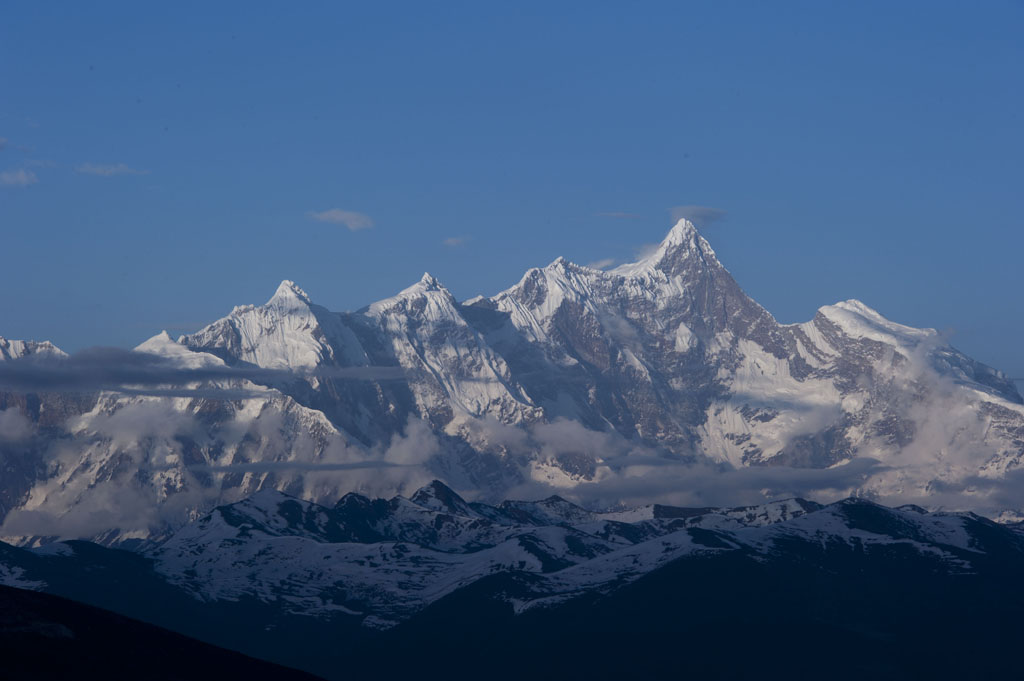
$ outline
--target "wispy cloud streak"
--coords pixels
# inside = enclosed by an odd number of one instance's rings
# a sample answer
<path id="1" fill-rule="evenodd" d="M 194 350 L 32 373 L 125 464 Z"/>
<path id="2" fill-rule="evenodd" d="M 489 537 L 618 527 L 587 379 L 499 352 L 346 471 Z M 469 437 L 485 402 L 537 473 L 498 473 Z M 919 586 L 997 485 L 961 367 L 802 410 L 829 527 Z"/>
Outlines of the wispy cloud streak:
<path id="1" fill-rule="evenodd" d="M 0 185 L 5 186 L 28 186 L 38 182 L 38 178 L 33 171 L 24 169 L 0 172 Z"/>
<path id="2" fill-rule="evenodd" d="M 144 175 L 149 174 L 149 170 L 142 170 L 134 168 L 122 163 L 108 165 L 88 163 L 84 163 L 75 168 L 76 173 L 105 177 L 109 177 L 121 175 Z"/>
<path id="3" fill-rule="evenodd" d="M 0 390 L 19 392 L 94 392 L 104 390 L 147 395 L 178 397 L 216 396 L 228 399 L 252 396 L 252 391 L 206 386 L 194 388 L 189 385 L 218 381 L 244 380 L 263 385 L 285 385 L 309 378 L 372 381 L 403 381 L 409 378 L 406 371 L 396 366 L 323 367 L 308 373 L 286 370 L 262 368 L 254 365 L 231 366 L 218 364 L 195 367 L 187 367 L 160 355 L 116 348 L 100 347 L 86 350 L 65 358 L 46 358 L 26 357 L 0 363 Z"/>

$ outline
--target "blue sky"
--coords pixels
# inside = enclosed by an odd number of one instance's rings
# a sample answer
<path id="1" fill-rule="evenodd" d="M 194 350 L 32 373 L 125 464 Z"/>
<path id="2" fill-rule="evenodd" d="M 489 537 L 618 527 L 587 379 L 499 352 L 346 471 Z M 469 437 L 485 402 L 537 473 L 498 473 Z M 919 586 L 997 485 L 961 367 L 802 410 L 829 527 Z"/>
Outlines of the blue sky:
<path id="1" fill-rule="evenodd" d="M 580 263 L 626 259 L 668 231 L 673 206 L 700 204 L 725 213 L 703 231 L 743 287 L 784 322 L 809 320 L 818 306 L 855 296 L 900 323 L 951 330 L 954 345 L 1015 376 L 1024 376 L 1022 226 L 1024 211 L 1024 3 L 989 2 L 420 3 L 303 3 L 300 9 L 214 3 L 23 3 L 5 8 L 0 35 L 0 262 L 6 283 L 0 302 L 0 336 L 48 339 L 69 350 L 95 345 L 131 346 L 166 327 L 174 334 L 192 330 L 242 304 L 266 300 L 282 278 L 295 279 L 318 302 L 332 309 L 355 309 L 407 286 L 428 269 L 459 297 L 495 293 L 560 255 Z"/>

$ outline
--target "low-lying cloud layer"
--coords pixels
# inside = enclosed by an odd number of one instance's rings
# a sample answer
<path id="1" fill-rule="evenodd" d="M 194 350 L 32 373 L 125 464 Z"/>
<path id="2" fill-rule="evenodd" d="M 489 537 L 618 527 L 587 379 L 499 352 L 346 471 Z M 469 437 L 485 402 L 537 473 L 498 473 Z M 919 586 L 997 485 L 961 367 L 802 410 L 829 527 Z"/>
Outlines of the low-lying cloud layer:
<path id="1" fill-rule="evenodd" d="M 108 401 L 89 414 L 70 417 L 64 425 L 68 438 L 33 438 L 33 429 L 17 410 L 0 411 L 0 426 L 15 424 L 22 450 L 37 449 L 39 463 L 47 472 L 34 486 L 28 504 L 7 514 L 0 529 L 0 537 L 26 537 L 97 538 L 115 530 L 123 536 L 143 536 L 180 525 L 220 504 L 238 501 L 265 487 L 275 488 L 300 497 L 328 503 L 350 489 L 379 495 L 421 486 L 433 478 L 426 465 L 440 450 L 438 439 L 425 422 L 414 418 L 389 441 L 369 448 L 330 430 L 319 432 L 301 420 L 301 408 L 289 408 L 284 397 L 256 400 L 258 419 L 245 416 L 215 423 L 173 401 L 149 398 Z"/>
<path id="2" fill-rule="evenodd" d="M 253 365 L 231 366 L 212 362 L 202 366 L 186 366 L 161 355 L 108 347 L 87 349 L 68 357 L 26 357 L 0 363 L 0 390 L 31 393 L 50 392 L 81 392 L 114 391 L 130 394 L 181 397 L 210 395 L 230 399 L 229 393 L 236 393 L 238 397 L 250 396 L 253 392 L 231 387 L 210 386 L 201 384 L 220 381 L 246 381 L 267 386 L 284 385 L 311 378 L 347 380 L 383 381 L 408 380 L 408 374 L 400 367 L 377 366 L 323 367 L 309 373 L 263 368 Z"/>
<path id="3" fill-rule="evenodd" d="M 837 466 L 821 469 L 770 466 L 735 468 L 725 463 L 715 463 L 696 450 L 687 455 L 672 454 L 626 438 L 614 431 L 594 431 L 575 421 L 562 419 L 520 427 L 503 424 L 493 419 L 473 419 L 464 425 L 480 448 L 499 447 L 510 457 L 528 457 L 543 463 L 555 464 L 570 455 L 575 464 L 588 460 L 593 463 L 592 477 L 567 486 L 564 481 L 549 481 L 542 475 L 533 476 L 507 492 L 508 498 L 537 499 L 556 494 L 593 509 L 636 506 L 653 503 L 689 506 L 731 506 L 761 503 L 771 499 L 799 497 L 828 502 L 851 495 L 871 477 L 889 471 L 887 466 L 872 458 L 856 458 Z"/>
<path id="4" fill-rule="evenodd" d="M 893 458 L 876 460 L 869 442 L 852 458 L 825 469 L 778 466 L 735 467 L 714 461 L 701 450 L 668 452 L 609 430 L 596 430 L 566 419 L 513 426 L 491 418 L 457 417 L 444 433 L 435 432 L 427 421 L 412 415 L 398 434 L 386 441 L 367 445 L 350 438 L 317 413 L 274 390 L 258 389 L 316 378 L 401 382 L 412 377 L 398 367 L 340 367 L 319 369 L 313 374 L 223 364 L 208 355 L 200 366 L 186 366 L 170 357 L 102 347 L 63 358 L 26 358 L 0 363 L 0 393 L 111 392 L 88 414 L 67 417 L 61 437 L 45 436 L 18 406 L 0 410 L 0 450 L 1 454 L 36 452 L 41 475 L 30 495 L 31 505 L 8 514 L 0 535 L 95 536 L 113 528 L 143 533 L 179 524 L 219 503 L 231 503 L 265 486 L 328 504 L 350 490 L 378 497 L 405 494 L 437 477 L 471 497 L 493 502 L 504 498 L 537 499 L 556 494 L 595 510 L 658 503 L 688 506 L 737 506 L 793 496 L 828 502 L 853 494 L 872 495 L 878 489 L 901 490 L 871 497 L 883 503 L 976 510 L 1018 508 L 1024 495 L 1024 472 L 1015 471 L 986 478 L 976 443 L 984 439 L 986 424 L 961 397 L 961 385 L 931 369 L 935 341 L 922 341 L 897 365 L 883 367 L 896 392 L 909 396 L 897 409 L 913 425 L 914 439 Z M 823 430 L 845 417 L 837 403 L 788 404 L 772 402 L 802 417 L 792 435 Z M 499 472 L 506 487 L 484 489 L 465 472 L 473 469 Z M 601 322 L 625 348 L 632 342 L 630 327 L 606 317 Z M 207 397 L 221 402 L 201 406 L 169 397 Z M 936 451 L 942 452 L 942 467 L 935 466 Z"/>

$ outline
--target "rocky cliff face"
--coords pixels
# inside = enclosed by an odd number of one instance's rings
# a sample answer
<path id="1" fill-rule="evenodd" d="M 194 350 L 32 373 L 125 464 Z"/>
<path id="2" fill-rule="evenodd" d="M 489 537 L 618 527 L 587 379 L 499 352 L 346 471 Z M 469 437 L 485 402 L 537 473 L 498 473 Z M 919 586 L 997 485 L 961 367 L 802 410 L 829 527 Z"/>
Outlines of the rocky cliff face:
<path id="1" fill-rule="evenodd" d="M 1 416 L 12 423 L 3 447 L 10 468 L 2 483 L 6 535 L 146 537 L 174 526 L 219 503 L 230 502 L 266 487 L 331 504 L 352 489 L 379 495 L 410 490 L 437 476 L 473 498 L 494 499 L 511 491 L 550 491 L 604 505 L 651 500 L 722 503 L 789 493 L 824 497 L 855 493 L 890 501 L 995 511 L 1015 508 L 1012 484 L 1024 454 L 1024 406 L 1011 381 L 951 348 L 935 331 L 896 325 L 856 300 L 823 307 L 809 323 L 783 326 L 742 291 L 692 224 L 681 220 L 649 258 L 605 272 L 561 260 L 526 273 L 519 283 L 498 295 L 460 303 L 430 274 L 395 296 L 351 313 L 335 313 L 315 304 L 292 282 L 284 282 L 266 305 L 237 307 L 225 318 L 175 341 L 163 333 L 138 348 L 186 370 L 166 385 L 44 394 L 4 393 Z M 31 353 L 61 356 L 52 345 L 0 341 L 3 361 L 25 362 Z"/>

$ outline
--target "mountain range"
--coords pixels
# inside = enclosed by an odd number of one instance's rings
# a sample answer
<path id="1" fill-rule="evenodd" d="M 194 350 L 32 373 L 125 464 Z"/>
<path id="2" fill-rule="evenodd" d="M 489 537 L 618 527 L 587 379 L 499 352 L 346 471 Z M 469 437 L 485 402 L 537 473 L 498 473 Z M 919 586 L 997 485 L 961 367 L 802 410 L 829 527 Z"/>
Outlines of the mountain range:
<path id="1" fill-rule="evenodd" d="M 1008 678 L 1018 670 L 1016 643 L 1022 633 L 1024 532 L 970 513 L 929 512 L 914 506 L 891 508 L 853 497 L 825 505 L 796 498 L 737 508 L 691 508 L 656 505 L 597 514 L 555 496 L 540 501 L 468 502 L 437 480 L 406 497 L 374 499 L 350 493 L 330 507 L 267 490 L 217 509 L 163 538 L 126 549 L 73 540 L 26 548 L 0 544 L 0 583 L 24 591 L 44 592 L 108 610 L 219 646 L 329 678 L 458 678 L 462 677 L 525 678 L 820 678 L 823 669 L 837 679 Z M 195 674 L 210 672 L 197 657 Z M 143 655 L 123 659 L 113 653 L 119 667 Z"/>
<path id="2" fill-rule="evenodd" d="M 1024 632 L 1024 535 L 1019 487 L 1024 451 L 1024 401 L 1006 376 L 961 354 L 934 330 L 902 327 L 855 300 L 822 307 L 809 323 L 781 324 L 742 291 L 692 224 L 681 220 L 648 257 L 607 271 L 559 259 L 495 296 L 459 301 L 430 274 L 394 296 L 353 312 L 330 312 L 286 280 L 266 304 L 235 307 L 228 316 L 178 340 L 162 332 L 131 351 L 99 347 L 69 356 L 49 342 L 0 340 L 0 594 L 14 614 L 0 620 L 0 646 L 29 674 L 42 671 L 34 656 L 54 656 L 64 675 L 133 676 L 152 656 L 181 655 L 160 669 L 169 678 L 289 674 L 236 653 L 328 678 L 683 678 L 879 678 L 1007 678 L 1017 671 L 1016 643 Z M 111 639 L 133 647 L 119 654 Z"/>
<path id="3" fill-rule="evenodd" d="M 825 502 L 853 495 L 893 505 L 913 503 L 932 509 L 970 510 L 1014 520 L 1022 506 L 1017 489 L 1024 448 L 1024 402 L 1010 379 L 954 349 L 937 331 L 899 326 L 855 299 L 823 307 L 805 324 L 782 324 L 745 294 L 692 224 L 682 219 L 654 251 L 638 262 L 603 271 L 558 259 L 495 296 L 459 301 L 430 274 L 396 295 L 353 312 L 336 313 L 316 304 L 294 283 L 285 280 L 266 304 L 238 306 L 222 319 L 177 340 L 162 332 L 130 352 L 98 349 L 69 356 L 48 342 L 0 340 L 1 535 L 15 544 L 36 545 L 58 538 L 88 538 L 107 545 L 160 540 L 219 506 L 270 490 L 331 507 L 351 491 L 374 497 L 409 493 L 437 478 L 474 502 L 558 495 L 592 509 L 613 510 L 654 503 L 694 506 L 753 505 L 794 495 Z"/>

